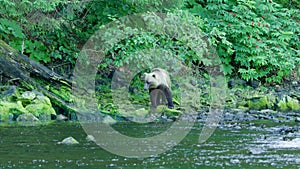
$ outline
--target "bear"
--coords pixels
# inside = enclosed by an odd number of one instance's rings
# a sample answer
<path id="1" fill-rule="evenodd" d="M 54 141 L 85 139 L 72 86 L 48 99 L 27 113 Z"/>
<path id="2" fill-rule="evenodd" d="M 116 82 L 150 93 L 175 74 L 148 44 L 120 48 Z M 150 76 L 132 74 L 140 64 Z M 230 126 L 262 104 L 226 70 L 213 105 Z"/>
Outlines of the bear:
<path id="1" fill-rule="evenodd" d="M 156 109 L 158 105 L 166 104 L 167 101 L 168 108 L 172 109 L 174 106 L 172 99 L 171 87 L 171 83 L 169 74 L 166 70 L 159 68 L 155 68 L 150 72 L 152 73 L 144 73 L 144 90 L 149 90 L 151 105 L 151 109 Z"/>

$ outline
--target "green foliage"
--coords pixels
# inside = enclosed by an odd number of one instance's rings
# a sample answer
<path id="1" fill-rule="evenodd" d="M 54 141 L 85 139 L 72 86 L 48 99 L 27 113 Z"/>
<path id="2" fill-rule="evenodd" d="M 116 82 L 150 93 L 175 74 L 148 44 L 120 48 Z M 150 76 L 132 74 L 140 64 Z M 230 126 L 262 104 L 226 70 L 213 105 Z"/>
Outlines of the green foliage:
<path id="1" fill-rule="evenodd" d="M 283 5 L 284 7 L 291 8 L 295 8 L 300 9 L 300 2 L 297 0 L 274 0 L 276 2 Z M 273 0 L 271 0 L 269 0 L 271 1 Z"/>
<path id="2" fill-rule="evenodd" d="M 72 38 L 66 39 L 69 33 L 72 23 L 66 22 L 67 17 L 73 16 L 69 14 L 63 14 L 64 6 L 69 5 L 68 2 L 59 0 L 49 1 L 42 0 L 32 1 L 24 0 L 26 1 L 17 1 L 1 0 L 2 7 L 0 14 L 1 18 L 0 27 L 0 37 L 16 49 L 33 59 L 40 62 L 48 63 L 53 60 L 58 59 L 69 61 L 73 60 L 76 55 L 74 52 L 78 52 L 78 49 L 74 48 L 75 44 Z M 78 4 L 78 0 L 72 3 Z M 61 56 L 68 56 L 64 58 Z"/>
<path id="3" fill-rule="evenodd" d="M 106 55 L 103 62 L 99 66 L 100 71 L 109 68 L 114 69 L 121 66 L 128 66 L 133 67 L 140 71 L 144 70 L 146 68 L 153 68 L 157 66 L 164 68 L 173 67 L 180 67 L 180 65 L 175 66 L 175 64 L 185 63 L 189 65 L 196 63 L 206 65 L 212 64 L 210 60 L 204 57 L 206 50 L 206 39 L 202 38 L 200 28 L 196 25 L 200 25 L 204 22 L 200 18 L 194 17 L 186 12 L 178 10 L 174 13 L 169 12 L 164 16 L 160 16 L 155 13 L 146 13 L 136 18 L 137 25 L 140 21 L 142 23 L 136 27 L 136 29 L 132 22 L 126 25 L 116 26 L 109 25 L 103 26 L 94 39 L 100 38 L 103 39 L 103 44 L 95 47 L 98 48 L 105 49 Z M 126 22 L 126 20 L 135 20 L 134 16 L 131 18 L 122 18 L 119 20 Z M 146 25 L 145 28 L 142 26 Z M 195 41 L 198 43 L 193 43 Z"/>
<path id="4" fill-rule="evenodd" d="M 169 15 L 170 27 L 168 31 L 173 31 L 172 26 L 183 24 L 187 27 L 196 26 L 204 32 L 208 41 L 215 46 L 223 64 L 223 70 L 226 75 L 239 76 L 246 80 L 258 79 L 268 82 L 280 82 L 294 71 L 299 68 L 300 59 L 300 45 L 299 41 L 300 27 L 299 2 L 294 0 L 276 0 L 288 9 L 270 0 L 265 1 L 253 0 L 191 0 L 187 1 L 181 0 L 153 0 L 135 0 L 69 1 L 58 0 L 48 1 L 44 0 L 28 1 L 18 1 L 0 0 L 1 5 L 0 16 L 0 38 L 11 46 L 35 60 L 47 64 L 51 67 L 59 67 L 63 65 L 74 66 L 78 54 L 85 43 L 95 32 L 109 23 L 125 16 L 137 13 L 145 13 L 147 17 L 149 11 L 162 12 Z M 140 32 L 128 27 L 118 33 L 129 36 L 119 41 L 120 37 L 103 36 L 114 45 L 107 48 L 106 59 L 100 64 L 100 70 L 111 69 L 130 63 L 152 67 L 150 60 L 154 55 L 160 56 L 166 61 L 170 61 L 174 57 L 188 65 L 205 66 L 210 65 L 211 61 L 207 60 L 193 49 L 193 44 L 187 44 L 185 38 L 179 39 L 175 38 L 166 33 L 156 32 L 156 27 Z M 190 36 L 198 36 L 186 28 L 183 32 L 190 33 Z M 151 16 L 148 20 L 157 21 L 157 18 Z M 172 17 L 171 14 L 182 19 L 178 20 Z M 196 18 L 186 13 L 191 12 Z M 178 8 L 184 9 L 187 11 L 177 10 Z M 112 43 L 117 40 L 117 43 Z"/>
<path id="5" fill-rule="evenodd" d="M 142 13 L 142 12 L 157 11 L 163 11 L 167 9 L 177 9 L 181 8 L 184 4 L 185 0 L 126 0 L 127 2 L 128 3 L 134 5 L 136 8 L 137 12 Z"/>
<path id="6" fill-rule="evenodd" d="M 299 10 L 282 8 L 279 4 L 269 1 L 246 0 L 230 1 L 210 0 L 210 1 L 191 2 L 187 5 L 190 11 L 196 15 L 200 16 L 207 22 L 203 29 L 209 34 L 213 41 L 217 46 L 218 53 L 221 58 L 224 65 L 224 70 L 225 74 L 235 74 L 232 72 L 238 72 L 241 77 L 246 80 L 258 79 L 270 82 L 280 82 L 283 78 L 288 77 L 300 62 L 300 46 L 299 42 L 300 26 L 300 19 Z"/>

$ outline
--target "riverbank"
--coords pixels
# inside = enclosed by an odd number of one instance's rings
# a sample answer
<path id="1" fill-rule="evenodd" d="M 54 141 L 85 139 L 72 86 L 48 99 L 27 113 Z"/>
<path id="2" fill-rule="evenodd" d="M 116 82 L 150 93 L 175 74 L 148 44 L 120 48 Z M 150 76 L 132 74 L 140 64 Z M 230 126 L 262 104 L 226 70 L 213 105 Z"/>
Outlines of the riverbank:
<path id="1" fill-rule="evenodd" d="M 228 88 L 225 101 L 223 107 L 226 109 L 222 116 L 221 120 L 230 121 L 242 121 L 261 120 L 268 119 L 278 123 L 288 121 L 300 121 L 300 84 L 296 80 L 282 85 L 264 86 L 256 82 L 248 83 L 242 80 L 230 80 L 228 83 Z M 56 120 L 77 120 L 76 113 L 65 111 L 60 109 L 51 103 L 50 99 L 39 92 L 35 90 L 29 91 L 13 86 L 9 86 L 1 88 L 0 95 L 1 95 L 0 104 L 0 121 L 23 121 Z M 117 108 L 127 105 L 114 105 L 108 86 L 104 84 L 99 92 L 98 96 L 101 101 L 98 106 L 99 111 L 102 117 L 112 118 L 117 121 L 126 119 L 130 120 L 135 116 L 144 116 L 149 114 L 149 110 L 142 108 L 138 108 L 134 111 L 128 114 L 124 114 Z M 195 106 L 193 111 L 199 116 L 198 119 L 206 119 L 210 104 L 209 82 L 199 81 L 199 83 L 190 82 L 190 84 L 199 88 L 200 93 L 199 104 Z M 166 116 L 164 118 L 175 120 L 183 113 L 182 106 L 178 100 L 174 110 L 163 108 L 156 113 Z M 132 104 L 149 105 L 149 100 L 147 92 L 140 91 L 135 87 L 131 94 Z M 182 94 L 180 91 L 174 90 L 175 96 Z"/>

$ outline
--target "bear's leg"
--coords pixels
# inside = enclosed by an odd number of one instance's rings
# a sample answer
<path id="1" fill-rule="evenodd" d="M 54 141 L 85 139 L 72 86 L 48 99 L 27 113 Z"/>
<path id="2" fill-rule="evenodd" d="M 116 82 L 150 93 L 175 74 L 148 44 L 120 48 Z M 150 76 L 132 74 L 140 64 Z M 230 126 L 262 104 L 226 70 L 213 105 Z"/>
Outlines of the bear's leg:
<path id="1" fill-rule="evenodd" d="M 161 95 L 162 97 L 161 101 L 162 99 L 162 105 L 166 105 L 167 104 L 166 95 L 165 96 L 164 91 Z"/>
<path id="2" fill-rule="evenodd" d="M 149 91 L 150 95 L 151 107 L 151 109 L 156 109 L 158 104 L 157 105 L 157 101 L 158 95 L 160 91 L 157 89 L 150 89 Z"/>
<path id="3" fill-rule="evenodd" d="M 160 86 L 155 90 L 158 90 L 157 100 L 156 101 L 156 105 L 165 105 L 167 103 L 165 93 L 164 95 L 165 91 L 164 93 L 164 88 L 161 86 Z"/>
<path id="4" fill-rule="evenodd" d="M 168 108 L 172 109 L 173 107 L 174 109 L 174 105 L 172 99 L 172 94 L 169 88 L 165 86 L 163 88 L 164 94 L 167 100 L 168 106 Z"/>
<path id="5" fill-rule="evenodd" d="M 158 92 L 156 98 L 156 105 L 161 105 L 162 93 L 162 91 L 158 89 L 157 88 Z"/>

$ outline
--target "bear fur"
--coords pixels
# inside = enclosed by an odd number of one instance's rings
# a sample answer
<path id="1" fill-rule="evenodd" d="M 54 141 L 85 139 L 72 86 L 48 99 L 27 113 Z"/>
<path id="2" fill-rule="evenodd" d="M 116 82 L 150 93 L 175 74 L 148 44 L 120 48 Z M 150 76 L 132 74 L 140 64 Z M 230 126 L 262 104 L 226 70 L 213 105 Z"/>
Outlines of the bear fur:
<path id="1" fill-rule="evenodd" d="M 166 104 L 167 102 L 168 108 L 174 108 L 173 102 L 172 99 L 172 94 L 170 89 L 171 87 L 171 83 L 169 74 L 166 70 L 159 68 L 154 68 L 151 73 L 144 73 L 145 81 L 144 86 L 144 90 L 149 90 L 150 97 L 151 103 L 151 108 L 155 110 L 158 105 Z"/>

